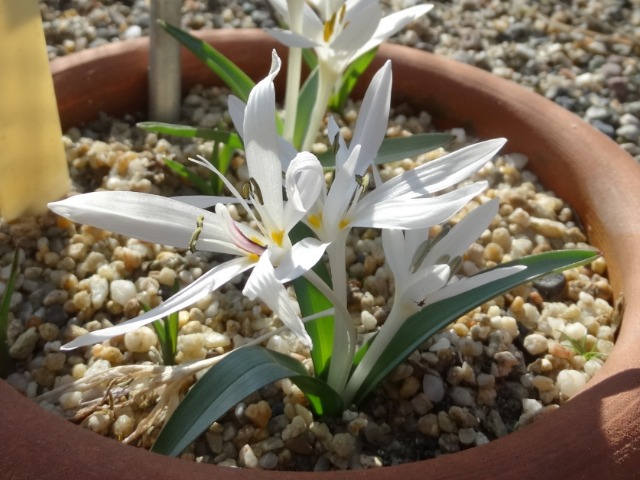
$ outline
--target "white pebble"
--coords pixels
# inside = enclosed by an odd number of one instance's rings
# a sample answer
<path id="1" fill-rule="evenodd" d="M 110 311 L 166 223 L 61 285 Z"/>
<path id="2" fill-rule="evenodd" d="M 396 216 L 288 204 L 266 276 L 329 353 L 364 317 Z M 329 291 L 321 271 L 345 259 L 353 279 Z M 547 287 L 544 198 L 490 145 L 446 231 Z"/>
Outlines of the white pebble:
<path id="1" fill-rule="evenodd" d="M 126 333 L 124 337 L 124 342 L 126 347 L 130 352 L 139 353 L 147 353 L 157 342 L 157 338 L 155 332 L 150 328 L 146 326 L 143 326 L 135 330 Z"/>
<path id="2" fill-rule="evenodd" d="M 121 440 L 128 436 L 133 432 L 134 426 L 134 422 L 133 418 L 125 414 L 123 414 L 117 417 L 113 425 L 113 432 L 116 437 Z"/>
<path id="3" fill-rule="evenodd" d="M 583 324 L 579 323 L 571 323 L 566 326 L 563 333 L 569 338 L 575 340 L 583 340 L 587 333 L 587 329 Z"/>
<path id="4" fill-rule="evenodd" d="M 436 403 L 441 401 L 444 396 L 444 386 L 443 382 L 441 378 L 434 375 L 427 374 L 423 378 L 423 391 L 425 394 L 431 401 Z"/>
<path id="5" fill-rule="evenodd" d="M 568 397 L 572 397 L 584 387 L 586 383 L 586 378 L 584 373 L 574 370 L 563 370 L 559 372 L 556 383 L 561 393 Z"/>
<path id="6" fill-rule="evenodd" d="M 231 342 L 230 338 L 226 335 L 213 331 L 211 331 L 204 334 L 204 343 L 206 348 L 212 348 L 225 347 L 229 346 Z"/>
<path id="7" fill-rule="evenodd" d="M 430 352 L 437 352 L 450 348 L 451 344 L 449 340 L 444 337 L 442 337 L 436 341 L 429 349 Z"/>
<path id="8" fill-rule="evenodd" d="M 68 392 L 64 393 L 60 396 L 60 404 L 62 408 L 66 410 L 71 409 L 75 409 L 80 405 L 82 398 L 81 392 L 77 391 Z"/>
<path id="9" fill-rule="evenodd" d="M 90 277 L 89 282 L 91 293 L 91 302 L 94 308 L 98 309 L 102 307 L 106 300 L 108 296 L 109 285 L 107 280 L 99 275 L 95 274 Z"/>
<path id="10" fill-rule="evenodd" d="M 530 354 L 534 355 L 538 355 L 546 351 L 548 347 L 548 342 L 547 338 L 540 334 L 535 333 L 526 336 L 524 340 L 524 347 Z"/>
<path id="11" fill-rule="evenodd" d="M 137 290 L 134 283 L 129 280 L 113 280 L 110 285 L 111 299 L 123 306 L 131 299 L 136 298 L 137 294 Z"/>

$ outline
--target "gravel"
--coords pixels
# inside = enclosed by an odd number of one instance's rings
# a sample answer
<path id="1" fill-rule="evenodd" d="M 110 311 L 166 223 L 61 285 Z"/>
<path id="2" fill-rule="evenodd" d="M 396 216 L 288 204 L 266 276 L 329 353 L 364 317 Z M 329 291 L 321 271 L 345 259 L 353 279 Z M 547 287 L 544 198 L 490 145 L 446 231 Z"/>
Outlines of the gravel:
<path id="1" fill-rule="evenodd" d="M 587 266 L 519 288 L 472 311 L 422 345 L 406 362 L 398 366 L 362 410 L 348 409 L 340 419 L 314 419 L 300 390 L 287 379 L 254 393 L 217 422 L 181 456 L 193 460 L 247 468 L 317 470 L 378 467 L 422 459 L 480 445 L 529 424 L 569 399 L 596 373 L 612 348 L 617 320 L 603 258 Z M 13 386 L 46 407 L 101 434 L 149 447 L 156 433 L 140 428 L 145 420 L 160 425 L 149 412 L 149 402 L 164 398 L 151 379 L 163 370 L 155 332 L 148 327 L 82 351 L 60 353 L 60 345 L 86 332 L 109 326 L 112 320 L 137 316 L 142 304 L 155 306 L 168 296 L 176 279 L 183 287 L 222 260 L 216 255 L 180 251 L 115 235 L 48 216 L 0 223 L 0 239 L 10 239 L 26 251 L 12 304 L 8 338 L 19 371 L 8 378 Z M 455 58 L 526 85 L 578 114 L 612 137 L 639 160 L 640 111 L 637 37 L 640 19 L 631 2 L 517 3 L 464 0 L 439 6 L 394 40 Z M 492 186 L 468 208 L 500 195 L 500 215 L 465 255 L 461 272 L 468 275 L 512 258 L 553 249 L 587 246 L 570 208 L 540 185 L 532 174 L 521 170 L 527 159 L 514 154 L 497 159 L 476 174 Z M 88 128 L 68 130 L 64 139 L 75 191 L 125 189 L 169 195 L 195 193 L 162 165 L 165 155 L 184 163 L 189 156 L 209 153 L 211 143 L 166 139 L 131 128 L 129 120 L 104 119 Z M 241 296 L 241 277 L 179 314 L 178 365 L 215 358 L 232 348 L 280 326 L 266 308 Z M 147 2 L 59 1 L 41 2 L 50 57 L 147 34 L 149 22 Z M 389 311 L 387 300 L 393 287 L 376 230 L 357 230 L 347 243 L 350 306 L 359 335 L 373 332 Z M 205 2 L 184 1 L 183 26 L 190 28 L 273 26 L 274 20 L 263 2 L 230 3 L 224 0 Z M 183 115 L 191 123 L 208 122 L 206 113 L 223 111 L 224 90 L 195 88 L 184 101 Z M 429 114 L 412 117 L 405 106 L 392 113 L 389 136 L 431 130 Z M 81 383 L 93 375 L 107 375 L 136 361 L 140 370 L 121 370 L 138 381 L 110 383 L 110 396 L 104 396 L 105 385 Z M 307 361 L 308 353 L 290 334 L 272 336 L 267 346 Z M 380 174 L 386 179 L 443 154 L 439 151 L 384 167 Z M 0 242 L 0 287 L 6 279 L 13 245 Z M 235 158 L 235 182 L 238 187 L 249 180 L 241 157 Z M 456 130 L 456 149 L 470 142 L 464 131 Z M 391 2 L 387 9 L 407 7 L 412 1 Z M 235 219 L 244 219 L 244 211 L 231 212 Z M 354 119 L 354 105 L 344 118 Z M 229 121 L 220 113 L 215 122 Z"/>

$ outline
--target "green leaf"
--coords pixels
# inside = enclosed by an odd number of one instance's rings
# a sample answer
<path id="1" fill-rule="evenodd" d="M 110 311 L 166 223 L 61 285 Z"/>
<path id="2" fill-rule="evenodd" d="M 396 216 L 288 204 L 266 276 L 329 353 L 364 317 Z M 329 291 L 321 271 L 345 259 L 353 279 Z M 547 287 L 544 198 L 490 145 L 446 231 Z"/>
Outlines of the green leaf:
<path id="1" fill-rule="evenodd" d="M 188 169 L 185 165 L 165 157 L 164 162 L 166 166 L 180 177 L 188 181 L 204 195 L 215 195 L 215 192 L 212 183 L 205 180 L 193 171 Z"/>
<path id="2" fill-rule="evenodd" d="M 313 348 L 311 352 L 311 357 L 317 377 L 325 379 L 328 372 L 329 363 L 332 355 L 334 328 L 334 319 L 331 314 L 305 323 L 306 330 L 313 342 Z M 309 316 L 333 308 L 333 304 L 311 283 L 303 277 L 299 277 L 292 282 L 294 287 L 298 303 L 303 317 Z M 294 243 L 308 237 L 312 237 L 313 233 L 309 227 L 299 222 L 290 233 L 290 238 Z M 320 261 L 313 269 L 330 287 L 331 285 L 330 275 L 324 262 Z"/>
<path id="3" fill-rule="evenodd" d="M 454 140 L 456 136 L 446 133 L 423 133 L 405 137 L 384 138 L 374 162 L 379 165 L 409 158 L 437 149 L 446 145 Z M 335 165 L 335 156 L 331 150 L 329 150 L 318 156 L 318 157 L 324 168 L 333 168 Z"/>
<path id="4" fill-rule="evenodd" d="M 338 412 L 342 410 L 342 403 L 338 394 L 322 381 L 309 375 L 301 363 L 286 355 L 257 346 L 241 348 L 234 351 L 204 374 L 188 393 L 165 425 L 152 448 L 153 451 L 167 455 L 176 456 L 201 433 L 207 429 L 210 425 L 250 394 L 267 385 L 283 378 L 289 378 L 305 392 L 314 407 L 319 409 L 318 414 Z"/>
<path id="5" fill-rule="evenodd" d="M 246 74 L 229 59 L 208 43 L 193 36 L 179 28 L 162 21 L 158 22 L 165 30 L 206 64 L 213 72 L 217 74 L 232 91 L 237 96 L 246 103 L 249 93 L 255 84 Z"/>
<path id="6" fill-rule="evenodd" d="M 0 378 L 6 378 L 12 369 L 12 363 L 9 354 L 9 348 L 7 342 L 7 335 L 8 319 L 10 308 L 11 297 L 15 288 L 15 283 L 19 272 L 20 256 L 20 250 L 17 248 L 15 249 L 12 261 L 10 274 L 6 286 L 3 299 L 0 305 Z"/>
<path id="7" fill-rule="evenodd" d="M 304 48 L 303 50 L 302 48 L 302 54 L 303 60 L 308 67 L 311 71 L 315 69 L 316 69 L 318 63 L 317 58 L 313 49 L 308 48 Z"/>
<path id="8" fill-rule="evenodd" d="M 300 148 L 304 140 L 305 135 L 310 122 L 311 116 L 315 103 L 318 85 L 318 69 L 314 69 L 307 78 L 300 91 L 297 107 L 296 120 L 294 131 L 293 143 L 296 148 Z"/>
<path id="9" fill-rule="evenodd" d="M 543 276 L 590 263 L 599 256 L 599 252 L 587 250 L 561 250 L 534 255 L 502 264 L 495 268 L 525 265 L 527 269 L 502 279 L 467 291 L 457 296 L 445 299 L 427 306 L 405 321 L 366 378 L 354 399 L 356 403 L 361 402 L 397 365 L 403 361 L 425 341 L 464 314 L 491 299 L 519 285 Z"/>
<path id="10" fill-rule="evenodd" d="M 241 139 L 237 134 L 230 132 L 208 128 L 193 127 L 189 126 L 159 122 L 146 121 L 137 123 L 136 126 L 146 131 L 168 135 L 172 135 L 185 138 L 194 138 L 196 137 L 223 143 L 237 149 L 243 149 L 243 143 Z"/>
<path id="11" fill-rule="evenodd" d="M 334 94 L 330 100 L 329 107 L 331 110 L 338 111 L 342 111 L 346 102 L 350 95 L 358 80 L 371 63 L 375 57 L 377 52 L 377 48 L 374 48 L 363 54 L 351 63 L 342 76 L 342 82 L 339 91 Z"/>

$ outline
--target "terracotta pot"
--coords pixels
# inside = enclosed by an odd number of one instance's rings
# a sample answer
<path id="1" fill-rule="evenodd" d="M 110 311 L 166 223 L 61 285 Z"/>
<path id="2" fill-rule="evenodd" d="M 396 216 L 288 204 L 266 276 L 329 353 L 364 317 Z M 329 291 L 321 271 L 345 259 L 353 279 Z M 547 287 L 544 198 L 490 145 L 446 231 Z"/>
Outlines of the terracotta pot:
<path id="1" fill-rule="evenodd" d="M 148 478 L 291 480 L 315 476 L 328 479 L 499 478 L 637 478 L 640 474 L 640 259 L 640 218 L 636 210 L 640 202 L 640 167 L 613 142 L 574 115 L 522 87 L 466 65 L 404 47 L 386 45 L 380 48 L 376 63 L 392 58 L 396 100 L 411 99 L 412 105 L 429 110 L 441 124 L 465 126 L 481 137 L 507 136 L 509 150 L 527 153 L 531 169 L 553 190 L 569 202 L 578 211 L 593 244 L 603 251 L 609 267 L 609 276 L 615 292 L 624 292 L 626 311 L 614 352 L 589 386 L 560 409 L 527 428 L 484 446 L 416 463 L 373 470 L 311 474 L 307 473 L 252 471 L 198 464 L 164 457 L 106 439 L 51 415 L 0 381 L 0 477 L 17 479 L 50 478 L 113 478 L 118 480 Z M 99 48 L 54 60 L 52 67 L 63 125 L 67 127 L 93 119 L 102 110 L 115 114 L 146 109 L 147 39 L 140 39 Z M 274 41 L 259 31 L 221 31 L 201 34 L 257 79 L 267 72 Z M 183 54 L 184 88 L 199 82 L 210 84 L 217 81 L 193 56 Z"/>

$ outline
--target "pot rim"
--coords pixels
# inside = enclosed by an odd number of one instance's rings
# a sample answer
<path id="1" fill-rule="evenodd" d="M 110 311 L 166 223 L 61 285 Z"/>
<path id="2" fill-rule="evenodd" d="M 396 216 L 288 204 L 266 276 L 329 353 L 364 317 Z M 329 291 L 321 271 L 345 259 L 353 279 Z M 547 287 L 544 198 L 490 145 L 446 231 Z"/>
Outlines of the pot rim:
<path id="1" fill-rule="evenodd" d="M 0 427 L 4 441 L 0 448 L 0 466 L 9 478 L 72 478 L 81 472 L 86 479 L 113 476 L 123 480 L 144 477 L 205 479 L 215 475 L 226 479 L 291 480 L 314 475 L 336 479 L 421 478 L 427 474 L 432 478 L 477 477 L 509 478 L 551 476 L 632 478 L 640 471 L 640 323 L 640 258 L 628 254 L 640 249 L 640 218 L 633 209 L 640 201 L 640 167 L 616 144 L 575 115 L 527 89 L 476 68 L 407 47 L 383 44 L 373 65 L 379 66 L 390 57 L 393 62 L 395 101 L 411 97 L 412 103 L 430 111 L 444 125 L 472 126 L 479 137 L 507 136 L 509 151 L 525 152 L 529 158 L 528 167 L 578 212 L 593 244 L 605 254 L 614 291 L 624 293 L 626 309 L 617 344 L 604 366 L 584 390 L 559 409 L 526 428 L 489 444 L 429 460 L 371 470 L 312 473 L 233 469 L 172 459 L 102 438 L 45 411 L 0 380 Z M 64 129 L 95 117 L 101 109 L 115 115 L 146 108 L 147 37 L 108 45 L 53 60 L 51 67 Z M 271 49 L 276 48 L 284 59 L 286 52 L 261 30 L 198 31 L 199 35 L 260 79 L 269 68 Z M 194 57 L 183 50 L 182 61 L 185 89 L 196 83 L 212 83 L 215 77 Z M 256 51 L 265 53 L 256 60 Z"/>

